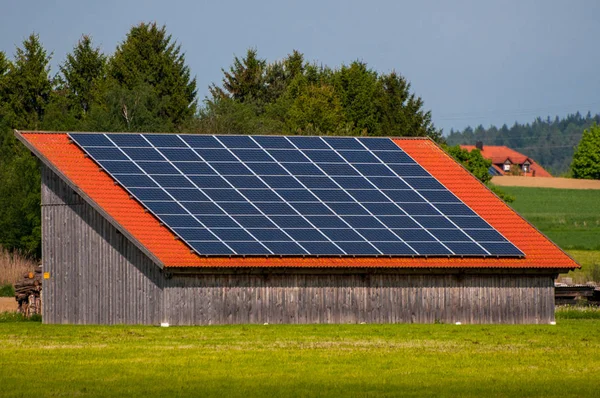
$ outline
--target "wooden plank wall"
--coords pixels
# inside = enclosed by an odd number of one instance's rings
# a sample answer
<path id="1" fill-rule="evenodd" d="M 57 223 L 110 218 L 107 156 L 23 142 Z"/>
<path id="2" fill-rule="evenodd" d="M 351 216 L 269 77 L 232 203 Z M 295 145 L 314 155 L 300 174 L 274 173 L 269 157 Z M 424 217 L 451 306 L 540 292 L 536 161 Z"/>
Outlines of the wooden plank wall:
<path id="1" fill-rule="evenodd" d="M 175 276 L 166 282 L 164 300 L 166 320 L 173 325 L 252 323 L 406 323 L 548 323 L 554 320 L 554 282 L 552 276 L 526 275 L 418 275 L 386 273 L 361 275 L 337 274 L 291 274 L 252 275 L 187 275 Z"/>
<path id="2" fill-rule="evenodd" d="M 146 256 L 49 169 L 43 166 L 42 173 L 42 259 L 44 272 L 50 272 L 50 279 L 43 280 L 43 323 L 94 324 L 156 324 L 160 322 L 163 277 L 160 269 Z"/>
<path id="3" fill-rule="evenodd" d="M 49 169 L 44 168 L 42 175 L 42 250 L 44 270 L 52 275 L 43 285 L 43 319 L 45 323 L 94 324 L 158 324 L 163 321 L 175 325 L 200 325 L 242 323 L 394 323 L 399 322 L 434 323 L 547 323 L 554 320 L 554 287 L 552 275 L 470 274 L 461 275 L 400 273 L 371 271 L 359 273 L 333 273 L 323 269 L 312 272 L 242 273 L 166 274 L 113 226 L 73 191 Z"/>

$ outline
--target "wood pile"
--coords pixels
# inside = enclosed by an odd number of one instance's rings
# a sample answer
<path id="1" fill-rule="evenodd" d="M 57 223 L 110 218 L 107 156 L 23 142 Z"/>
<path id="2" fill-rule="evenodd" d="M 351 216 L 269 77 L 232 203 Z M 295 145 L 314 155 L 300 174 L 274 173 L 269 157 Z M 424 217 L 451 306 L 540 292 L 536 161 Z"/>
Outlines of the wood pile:
<path id="1" fill-rule="evenodd" d="M 37 266 L 33 272 L 28 272 L 24 274 L 22 279 L 18 281 L 14 284 L 15 292 L 15 298 L 19 305 L 19 310 L 23 315 L 28 316 L 35 314 L 41 314 L 41 296 L 43 275 L 41 266 Z"/>

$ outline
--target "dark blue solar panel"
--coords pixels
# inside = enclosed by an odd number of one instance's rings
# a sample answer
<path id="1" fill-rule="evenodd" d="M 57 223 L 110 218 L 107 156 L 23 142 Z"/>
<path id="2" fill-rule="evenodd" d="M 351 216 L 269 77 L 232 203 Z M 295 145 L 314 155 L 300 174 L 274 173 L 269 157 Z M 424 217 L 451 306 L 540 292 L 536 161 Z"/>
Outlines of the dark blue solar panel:
<path id="1" fill-rule="evenodd" d="M 231 215 L 260 215 L 261 213 L 257 208 L 250 203 L 246 202 L 221 202 L 220 206 L 222 210 Z"/>
<path id="2" fill-rule="evenodd" d="M 237 160 L 228 150 L 224 149 L 194 149 L 195 153 L 197 153 L 204 161 L 209 162 L 237 162 Z"/>
<path id="3" fill-rule="evenodd" d="M 215 204 L 211 202 L 182 202 L 183 207 L 184 207 L 191 213 L 195 215 L 225 215 L 225 213 Z"/>
<path id="4" fill-rule="evenodd" d="M 242 229 L 230 228 L 215 228 L 211 230 L 220 240 L 227 241 L 251 241 L 255 240 L 250 234 Z"/>
<path id="5" fill-rule="evenodd" d="M 182 238 L 189 241 L 193 240 L 200 241 L 218 241 L 219 239 L 212 233 L 208 229 L 202 228 L 175 228 L 174 231 Z"/>
<path id="6" fill-rule="evenodd" d="M 246 162 L 271 162 L 272 160 L 268 153 L 261 149 L 232 149 L 232 151 L 241 161 Z"/>
<path id="7" fill-rule="evenodd" d="M 248 136 L 221 136 L 217 139 L 226 147 L 231 148 L 245 148 L 243 149 L 252 148 L 258 148 L 258 145 Z"/>
<path id="8" fill-rule="evenodd" d="M 339 153 L 347 162 L 352 163 L 380 163 L 379 159 L 378 159 L 370 153 L 364 150 L 362 151 L 339 151 Z"/>
<path id="9" fill-rule="evenodd" d="M 234 187 L 239 188 L 245 188 L 266 189 L 269 187 L 261 181 L 258 177 L 254 176 L 227 176 L 226 178 Z"/>
<path id="10" fill-rule="evenodd" d="M 311 228 L 311 226 L 303 217 L 295 215 L 289 215 L 287 216 L 270 216 L 270 219 L 275 223 L 281 228 L 285 229 L 286 228 Z"/>
<path id="11" fill-rule="evenodd" d="M 310 254 L 302 248 L 299 244 L 292 242 L 264 242 L 264 245 L 268 247 L 272 252 L 282 255 L 299 255 Z"/>
<path id="12" fill-rule="evenodd" d="M 372 242 L 377 241 L 399 241 L 395 234 L 390 231 L 386 229 L 360 229 L 359 231 L 362 236 L 368 241 Z"/>
<path id="13" fill-rule="evenodd" d="M 172 176 L 170 175 L 155 175 L 151 177 L 162 187 L 166 187 L 167 188 L 171 187 L 176 188 L 193 188 L 194 186 L 187 178 L 181 175 Z"/>
<path id="14" fill-rule="evenodd" d="M 232 250 L 227 247 L 224 243 L 218 242 L 201 242 L 191 241 L 190 244 L 197 253 L 201 255 L 223 255 L 236 254 Z"/>
<path id="15" fill-rule="evenodd" d="M 246 228 L 276 228 L 276 225 L 271 222 L 267 217 L 263 216 L 243 216 L 234 216 L 234 219 L 241 225 Z"/>
<path id="16" fill-rule="evenodd" d="M 94 134 L 78 133 L 77 136 L 77 140 L 78 144 L 85 147 L 96 146 L 114 147 L 114 144 L 110 141 L 103 135 L 98 134 Z"/>
<path id="17" fill-rule="evenodd" d="M 149 134 L 145 136 L 148 141 L 155 147 L 174 148 L 179 148 L 177 147 L 185 148 L 187 147 L 186 143 L 177 136 L 176 135 L 160 134 Z"/>
<path id="18" fill-rule="evenodd" d="M 397 144 L 394 143 L 391 139 L 385 138 L 366 138 L 361 140 L 361 142 L 364 146 L 370 150 L 386 150 L 401 151 Z"/>
<path id="19" fill-rule="evenodd" d="M 418 253 L 411 249 L 407 244 L 399 242 L 372 242 L 382 253 L 389 255 L 414 255 Z"/>
<path id="20" fill-rule="evenodd" d="M 303 247 L 308 250 L 311 254 L 316 255 L 340 255 L 345 254 L 341 250 L 332 243 L 326 242 L 302 242 Z"/>
<path id="21" fill-rule="evenodd" d="M 297 177 L 301 184 L 308 188 L 321 189 L 337 189 L 338 187 L 334 181 L 330 178 L 325 176 L 323 177 L 301 176 Z"/>
<path id="22" fill-rule="evenodd" d="M 196 215 L 196 218 L 208 228 L 239 228 L 239 225 L 230 217 L 226 215 Z"/>
<path id="23" fill-rule="evenodd" d="M 383 224 L 376 219 L 371 216 L 342 216 L 342 219 L 355 228 L 384 228 Z"/>
<path id="24" fill-rule="evenodd" d="M 173 165 L 181 171 L 185 175 L 216 175 L 216 173 L 207 163 L 203 162 L 173 162 Z"/>
<path id="25" fill-rule="evenodd" d="M 340 189 L 313 189 L 312 191 L 314 195 L 316 195 L 321 201 L 326 202 L 354 202 L 353 198 L 342 190 Z"/>
<path id="26" fill-rule="evenodd" d="M 261 146 L 266 149 L 271 148 L 283 148 L 294 149 L 294 147 L 285 137 L 279 136 L 254 136 L 254 140 Z"/>
<path id="27" fill-rule="evenodd" d="M 376 247 L 371 244 L 367 242 L 337 242 L 337 245 L 349 255 L 366 256 L 371 256 L 380 254 Z"/>
<path id="28" fill-rule="evenodd" d="M 382 192 L 394 202 L 397 203 L 423 203 L 427 201 L 416 192 L 412 190 L 382 190 Z"/>
<path id="29" fill-rule="evenodd" d="M 365 150 L 365 149 L 356 138 L 336 137 L 322 137 L 333 149 L 338 150 Z"/>
<path id="30" fill-rule="evenodd" d="M 146 134 L 87 134 L 72 134 L 71 138 L 137 199 L 201 255 L 399 255 L 518 256 L 523 254 L 451 193 L 391 140 L 387 138 L 247 136 L 217 136 Z"/>
<path id="31" fill-rule="evenodd" d="M 152 148 L 129 148 L 125 147 L 121 150 L 134 161 L 165 161 L 165 159 L 156 149 Z"/>
<path id="32" fill-rule="evenodd" d="M 358 172 L 367 177 L 372 176 L 394 176 L 394 174 L 386 165 L 380 164 L 354 164 L 354 166 Z"/>
<path id="33" fill-rule="evenodd" d="M 132 162 L 128 161 L 105 161 L 101 162 L 101 166 L 107 171 L 112 174 L 143 174 L 144 172 Z"/>
<path id="34" fill-rule="evenodd" d="M 178 149 L 160 148 L 160 152 L 170 161 L 175 162 L 196 162 L 201 160 L 197 154 L 193 150 L 184 148 Z"/>
<path id="35" fill-rule="evenodd" d="M 291 241 L 292 239 L 281 230 L 274 228 L 267 228 L 263 229 L 247 229 L 258 240 L 262 242 L 279 241 Z"/>
<path id="36" fill-rule="evenodd" d="M 334 152 L 330 150 L 308 150 L 304 151 L 304 155 L 316 163 L 346 163 L 345 160 L 338 155 Z"/>
<path id="37" fill-rule="evenodd" d="M 282 163 L 282 166 L 287 169 L 290 174 L 298 176 L 324 176 L 324 173 L 316 166 L 312 164 L 308 163 Z"/>
<path id="38" fill-rule="evenodd" d="M 346 228 L 349 226 L 345 223 L 344 223 L 340 217 L 331 215 L 329 216 L 324 215 L 314 216 L 306 216 L 307 220 L 311 223 L 317 228 Z"/>
<path id="39" fill-rule="evenodd" d="M 142 135 L 136 134 L 112 134 L 108 136 L 115 144 L 117 146 L 122 148 L 129 147 L 150 147 L 151 145 L 146 141 Z"/>
<path id="40" fill-rule="evenodd" d="M 474 243 L 466 243 L 448 242 L 444 242 L 445 245 L 457 255 L 482 255 L 486 254 L 485 250 L 478 245 Z"/>
<path id="41" fill-rule="evenodd" d="M 374 151 L 373 154 L 384 163 L 390 165 L 395 163 L 412 164 L 416 164 L 416 162 L 405 153 L 400 151 Z"/>
<path id="42" fill-rule="evenodd" d="M 148 177 L 144 175 L 132 175 L 114 174 L 114 176 L 123 186 L 128 187 L 134 188 L 149 187 L 157 187 L 159 186 Z"/>
<path id="43" fill-rule="evenodd" d="M 246 197 L 249 201 L 254 202 L 282 202 L 282 199 L 275 193 L 269 189 L 239 189 L 239 192 Z"/>
<path id="44" fill-rule="evenodd" d="M 203 148 L 201 149 L 210 148 L 223 148 L 223 145 L 216 140 L 213 136 L 189 135 L 179 135 L 190 147 L 195 148 Z"/>
<path id="45" fill-rule="evenodd" d="M 237 162 L 216 162 L 212 164 L 213 169 L 219 174 L 224 176 L 239 175 L 253 175 L 254 173 L 248 168 L 244 164 Z"/>
<path id="46" fill-rule="evenodd" d="M 256 175 L 266 176 L 273 175 L 290 175 L 285 169 L 278 165 L 273 163 L 249 163 L 245 165 L 250 168 Z"/>
<path id="47" fill-rule="evenodd" d="M 86 148 L 86 150 L 91 157 L 100 163 L 103 160 L 128 160 L 127 156 L 120 150 L 116 148 Z"/>
<path id="48" fill-rule="evenodd" d="M 365 241 L 355 230 L 348 228 L 344 229 L 323 229 L 321 230 L 330 240 L 338 242 L 346 242 L 353 241 L 351 242 Z"/>
<path id="49" fill-rule="evenodd" d="M 285 229 L 284 231 L 295 240 L 299 242 L 307 242 L 324 241 L 328 241 L 327 237 L 319 231 L 314 229 Z"/>
<path id="50" fill-rule="evenodd" d="M 445 247 L 441 243 L 433 242 L 411 242 L 410 245 L 415 251 L 423 255 L 430 255 L 434 256 L 439 255 L 451 255 L 452 253 Z"/>
<path id="51" fill-rule="evenodd" d="M 264 182 L 270 186 L 270 187 L 275 189 L 280 188 L 302 188 L 302 186 L 294 177 L 288 176 L 263 176 L 262 178 Z"/>
<path id="52" fill-rule="evenodd" d="M 471 239 L 465 234 L 459 230 L 455 229 L 429 229 L 430 233 L 435 236 L 438 240 L 443 241 L 458 242 L 471 241 Z"/>
<path id="53" fill-rule="evenodd" d="M 328 144 L 319 137 L 305 137 L 291 136 L 287 138 L 299 149 L 329 149 Z"/>
<path id="54" fill-rule="evenodd" d="M 269 149 L 268 152 L 275 160 L 279 162 L 296 163 L 310 163 L 310 159 L 302 154 L 300 151 L 294 150 L 285 150 Z"/>
<path id="55" fill-rule="evenodd" d="M 179 175 L 180 173 L 175 167 L 168 162 L 156 162 L 140 161 L 135 163 L 146 173 L 152 175 Z M 129 163 L 132 165 L 134 163 Z M 139 173 L 139 167 L 138 170 Z"/>
<path id="56" fill-rule="evenodd" d="M 130 188 L 129 190 L 131 193 L 133 195 L 141 201 L 150 201 L 154 200 L 165 201 L 171 200 L 171 197 L 161 188 Z"/>
<path id="57" fill-rule="evenodd" d="M 345 189 L 374 189 L 373 185 L 367 180 L 360 176 L 354 177 L 332 177 L 335 182 Z"/>
<path id="58" fill-rule="evenodd" d="M 147 202 L 147 207 L 154 213 L 160 215 L 164 214 L 175 215 L 184 215 L 188 213 L 182 206 L 172 201 L 166 202 Z"/>

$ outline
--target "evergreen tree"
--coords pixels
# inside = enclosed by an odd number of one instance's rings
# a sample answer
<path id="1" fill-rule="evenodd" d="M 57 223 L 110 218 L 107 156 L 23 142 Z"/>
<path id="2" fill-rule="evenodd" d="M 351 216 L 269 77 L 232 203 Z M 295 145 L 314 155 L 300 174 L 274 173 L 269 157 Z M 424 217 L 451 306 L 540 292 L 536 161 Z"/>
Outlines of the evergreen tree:
<path id="1" fill-rule="evenodd" d="M 265 78 L 264 74 L 266 66 L 266 60 L 258 58 L 257 49 L 248 49 L 246 56 L 241 59 L 236 56 L 232 65 L 227 72 L 222 68 L 223 76 L 223 88 L 217 86 L 213 83 L 209 89 L 213 97 L 213 101 L 220 98 L 230 98 L 236 101 L 243 102 L 255 102 L 259 100 L 265 88 Z"/>
<path id="2" fill-rule="evenodd" d="M 593 124 L 589 129 L 585 130 L 581 139 L 576 149 L 573 157 L 573 161 L 571 167 L 573 178 L 592 179 L 600 179 L 600 126 L 597 124 Z"/>
<path id="3" fill-rule="evenodd" d="M 72 53 L 68 54 L 65 61 L 60 67 L 64 83 L 64 89 L 67 93 L 67 96 L 72 105 L 81 116 L 87 114 L 94 101 L 94 96 L 96 95 L 97 87 L 101 83 L 105 76 L 106 56 L 102 54 L 99 48 L 93 46 L 90 36 L 84 35 L 75 47 Z"/>
<path id="4" fill-rule="evenodd" d="M 196 112 L 196 79 L 191 77 L 189 68 L 185 63 L 185 58 L 181 50 L 181 46 L 176 44 L 167 33 L 165 26 L 159 27 L 154 23 L 148 24 L 142 23 L 131 28 L 125 41 L 118 46 L 114 55 L 108 63 L 108 76 L 124 89 L 134 92 L 140 89 L 147 91 L 146 86 L 152 87 L 152 94 L 156 97 L 151 101 L 156 108 L 149 110 L 158 118 L 167 124 L 177 128 L 190 120 Z M 123 104 L 131 109 L 135 104 Z"/>

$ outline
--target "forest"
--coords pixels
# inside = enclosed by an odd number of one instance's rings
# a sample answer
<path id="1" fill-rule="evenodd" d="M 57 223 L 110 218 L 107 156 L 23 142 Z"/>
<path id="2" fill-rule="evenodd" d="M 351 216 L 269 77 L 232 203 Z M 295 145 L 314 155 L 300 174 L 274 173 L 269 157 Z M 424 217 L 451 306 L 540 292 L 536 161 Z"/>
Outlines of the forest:
<path id="1" fill-rule="evenodd" d="M 555 117 L 553 120 L 549 117 L 545 119 L 537 118 L 531 123 L 521 124 L 516 122 L 509 128 L 506 124 L 499 128 L 492 126 L 486 129 L 481 125 L 475 128 L 468 127 L 461 131 L 451 130 L 445 141 L 450 145 L 466 144 L 473 145 L 479 140 L 485 145 L 505 145 L 532 158 L 555 176 L 564 176 L 569 175 L 574 152 L 583 135 L 584 130 L 588 129 L 595 124 L 600 124 L 600 114 L 593 115 L 589 112 L 584 117 L 578 112 L 563 118 Z"/>

